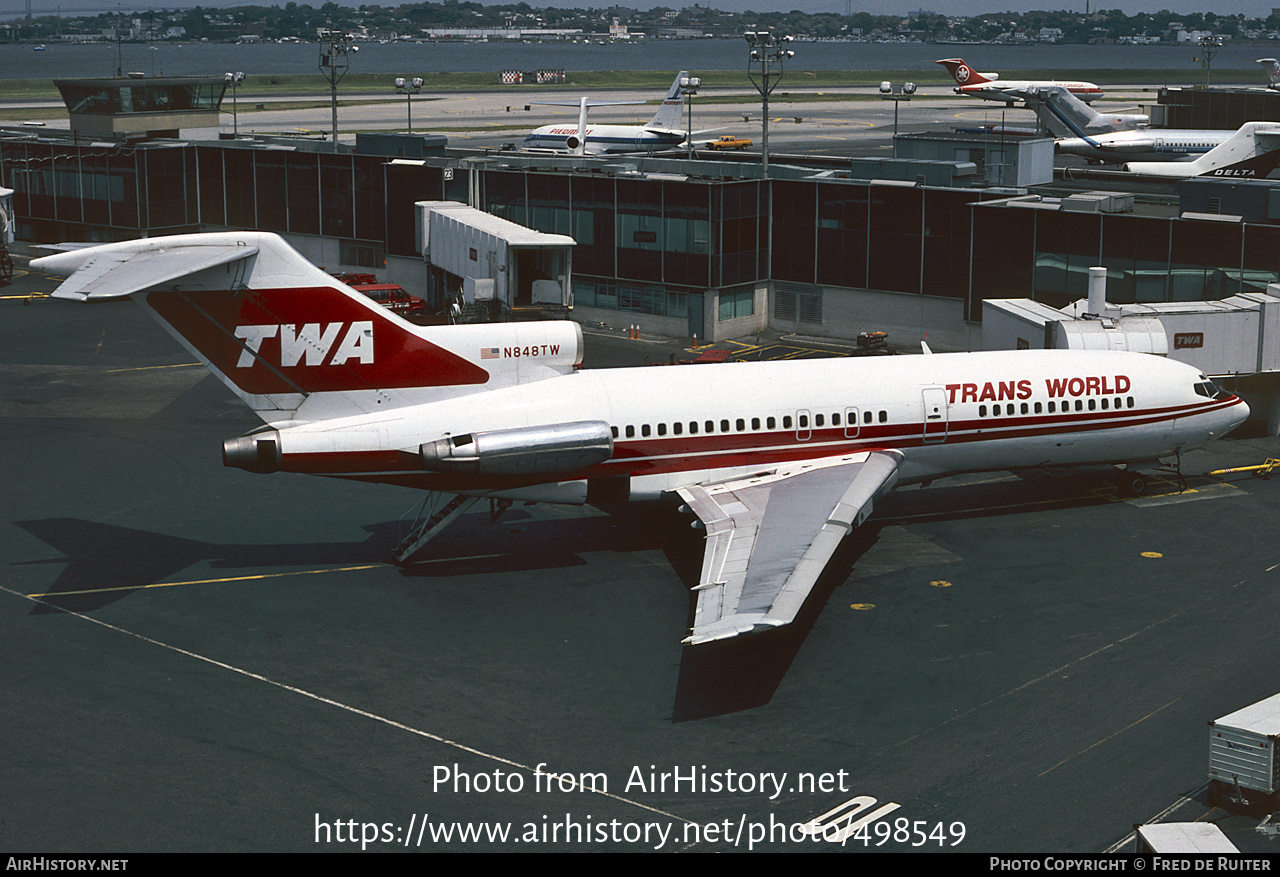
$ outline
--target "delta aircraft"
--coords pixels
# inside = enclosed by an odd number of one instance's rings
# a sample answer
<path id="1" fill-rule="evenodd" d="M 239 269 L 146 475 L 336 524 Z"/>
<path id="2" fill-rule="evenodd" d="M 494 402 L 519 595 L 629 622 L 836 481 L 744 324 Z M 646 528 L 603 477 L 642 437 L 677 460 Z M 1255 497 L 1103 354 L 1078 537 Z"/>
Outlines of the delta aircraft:
<path id="1" fill-rule="evenodd" d="M 696 645 L 791 623 L 840 541 L 872 513 L 875 503 L 894 487 L 966 472 L 1095 464 L 1126 465 L 1122 478 L 1135 492 L 1144 486 L 1139 469 L 1221 437 L 1246 419 L 1249 407 L 1189 365 L 1143 353 L 1043 350 L 582 370 L 582 332 L 572 321 L 417 327 L 317 269 L 275 234 L 238 232 L 150 238 L 54 254 L 32 261 L 33 269 L 68 276 L 53 296 L 80 301 L 132 297 L 260 416 L 264 426 L 223 443 L 224 465 L 258 473 L 293 472 L 419 488 L 451 497 L 434 519 L 444 524 L 478 499 L 576 504 L 678 498 L 702 522 L 707 534 L 693 627 L 685 642 Z M 436 532 L 429 521 L 404 551 L 411 553 Z"/>
<path id="2" fill-rule="evenodd" d="M 1280 165 L 1280 123 L 1268 122 L 1247 122 L 1218 145 L 1191 160 L 1127 161 L 1120 166 L 1125 172 L 1141 176 L 1180 179 L 1202 176 L 1244 179 L 1264 179 Z"/>
<path id="3" fill-rule="evenodd" d="M 1015 101 L 1004 93 L 1011 88 L 1024 88 L 1036 85 L 1060 85 L 1083 100 L 1089 102 L 1103 95 L 1104 91 L 1094 83 L 1079 81 L 1062 81 L 1056 80 L 1034 81 L 999 81 L 999 73 L 980 73 L 972 69 L 962 58 L 942 59 L 935 62 L 945 67 L 951 74 L 956 83 L 955 93 L 991 100 L 1003 101 L 1011 105 Z"/>
<path id="4" fill-rule="evenodd" d="M 590 107 L 639 104 L 643 101 L 592 101 L 585 97 L 573 102 L 557 101 L 535 101 L 530 103 L 560 106 L 575 106 L 579 108 L 578 125 L 550 125 L 539 127 L 525 137 L 521 148 L 528 150 L 545 150 L 578 154 L 597 154 L 651 152 L 672 149 L 685 142 L 687 130 L 680 124 L 683 101 L 680 92 L 680 81 L 690 75 L 682 70 L 676 77 L 653 118 L 646 125 L 587 125 L 587 112 Z"/>
<path id="5" fill-rule="evenodd" d="M 1182 129 L 1148 129 L 1148 116 L 1140 114 L 1102 114 L 1078 99 L 1061 86 L 1038 85 L 1025 88 L 1008 88 L 1005 93 L 1013 98 L 1023 100 L 1055 139 L 1055 148 L 1059 153 L 1078 155 L 1095 162 L 1120 163 L 1132 161 L 1190 161 L 1221 145 L 1234 135 L 1236 131 Z"/>

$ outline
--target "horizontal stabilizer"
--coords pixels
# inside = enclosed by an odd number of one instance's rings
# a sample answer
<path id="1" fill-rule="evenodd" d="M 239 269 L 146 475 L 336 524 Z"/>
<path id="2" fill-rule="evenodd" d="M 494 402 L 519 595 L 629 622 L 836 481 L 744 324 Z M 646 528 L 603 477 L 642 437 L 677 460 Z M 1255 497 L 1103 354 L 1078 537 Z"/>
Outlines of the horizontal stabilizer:
<path id="1" fill-rule="evenodd" d="M 533 100 L 529 102 L 532 105 L 541 105 L 575 107 L 581 107 L 585 104 L 582 100 Z M 607 106 L 616 106 L 639 105 L 647 103 L 646 101 L 597 101 L 587 99 L 585 105 L 588 108 Z"/>
<path id="2" fill-rule="evenodd" d="M 157 250 L 106 250 L 90 256 L 52 293 L 52 297 L 80 301 L 122 298 L 201 271 L 252 256 L 259 251 L 254 246 L 178 246 Z M 57 258 L 52 256 L 45 259 L 51 261 Z"/>

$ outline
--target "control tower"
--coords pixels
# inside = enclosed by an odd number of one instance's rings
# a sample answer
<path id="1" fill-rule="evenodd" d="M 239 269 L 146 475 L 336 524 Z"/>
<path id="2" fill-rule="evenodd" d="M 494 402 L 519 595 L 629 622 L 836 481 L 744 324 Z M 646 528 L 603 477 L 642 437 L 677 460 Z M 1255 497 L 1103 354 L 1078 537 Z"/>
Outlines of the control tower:
<path id="1" fill-rule="evenodd" d="M 102 139 L 178 138 L 195 129 L 218 129 L 219 109 L 226 85 L 223 77 L 146 77 L 141 74 L 131 74 L 125 77 L 55 80 L 69 113 L 71 129 L 74 135 Z"/>

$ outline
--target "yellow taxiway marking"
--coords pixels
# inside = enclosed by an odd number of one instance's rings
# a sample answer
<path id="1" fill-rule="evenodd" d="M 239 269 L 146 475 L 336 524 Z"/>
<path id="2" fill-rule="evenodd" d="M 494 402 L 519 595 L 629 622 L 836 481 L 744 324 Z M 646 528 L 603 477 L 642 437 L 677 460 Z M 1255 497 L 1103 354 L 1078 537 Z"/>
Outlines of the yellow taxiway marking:
<path id="1" fill-rule="evenodd" d="M 25 596 L 31 599 L 105 593 L 116 591 L 131 591 L 182 586 L 261 580 L 274 578 L 337 572 L 360 571 L 372 569 L 392 567 L 390 563 L 373 563 L 361 565 L 320 569 L 298 570 L 287 572 L 259 574 L 207 579 L 132 585 L 125 585 L 91 589 L 27 594 Z M 458 557 L 431 558 L 420 561 L 413 561 L 413 565 L 428 563 L 442 563 L 489 559 L 506 556 L 498 553 Z"/>
<path id="2" fill-rule="evenodd" d="M 1181 697 L 1174 700 L 1137 720 L 1116 732 L 1100 740 L 1078 753 L 1063 760 L 1036 776 L 1042 777 L 1056 768 L 1106 742 L 1132 728 L 1181 700 Z"/>
<path id="3" fill-rule="evenodd" d="M 104 593 L 119 591 L 131 591 L 182 586 L 261 580 L 282 577 L 365 570 L 389 566 L 382 563 L 354 566 L 292 571 L 288 572 L 261 574 L 187 581 L 117 586 L 69 591 L 27 594 L 26 597 L 33 599 Z"/>
<path id="4" fill-rule="evenodd" d="M 971 512 L 992 512 L 1059 504 L 1086 499 L 1099 499 L 1117 503 L 1127 503 L 1138 507 L 1151 506 L 1204 499 L 1211 499 L 1231 495 L 1230 491 L 1241 489 L 1225 484 L 1212 484 L 1200 489 L 1189 488 L 1183 492 L 1173 491 L 1168 493 L 1133 497 L 1118 496 L 1109 488 L 1091 489 L 1078 495 L 997 505 L 983 506 L 965 510 Z M 893 520 L 904 521 L 937 517 L 944 513 L 935 511 L 893 516 Z M 962 486 L 995 483 L 1012 480 L 1018 476 L 1004 476 L 995 478 L 965 482 Z"/>
<path id="5" fill-rule="evenodd" d="M 151 370 L 177 368 L 201 367 L 204 364 L 197 362 L 192 363 L 185 363 L 177 364 L 127 368 L 106 370 L 105 374 Z"/>

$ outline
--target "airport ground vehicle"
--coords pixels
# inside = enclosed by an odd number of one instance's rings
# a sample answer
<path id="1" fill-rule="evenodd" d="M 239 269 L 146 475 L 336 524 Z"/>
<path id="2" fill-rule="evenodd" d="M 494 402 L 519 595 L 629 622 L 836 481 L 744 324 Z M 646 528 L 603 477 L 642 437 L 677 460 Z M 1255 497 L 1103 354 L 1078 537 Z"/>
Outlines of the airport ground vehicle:
<path id="1" fill-rule="evenodd" d="M 353 285 L 352 288 L 365 295 L 379 304 L 403 316 L 417 316 L 425 313 L 426 305 L 422 298 L 410 294 L 399 285 L 386 283 L 362 283 Z"/>
<path id="2" fill-rule="evenodd" d="M 709 143 L 706 148 L 714 150 L 744 149 L 752 145 L 752 140 L 738 137 L 731 135 L 724 135 Z"/>
<path id="3" fill-rule="evenodd" d="M 1252 797 L 1274 796 L 1280 789 L 1280 693 L 1210 722 L 1210 753 L 1208 803 L 1216 807 L 1219 801 L 1229 797 L 1247 805 Z"/>

